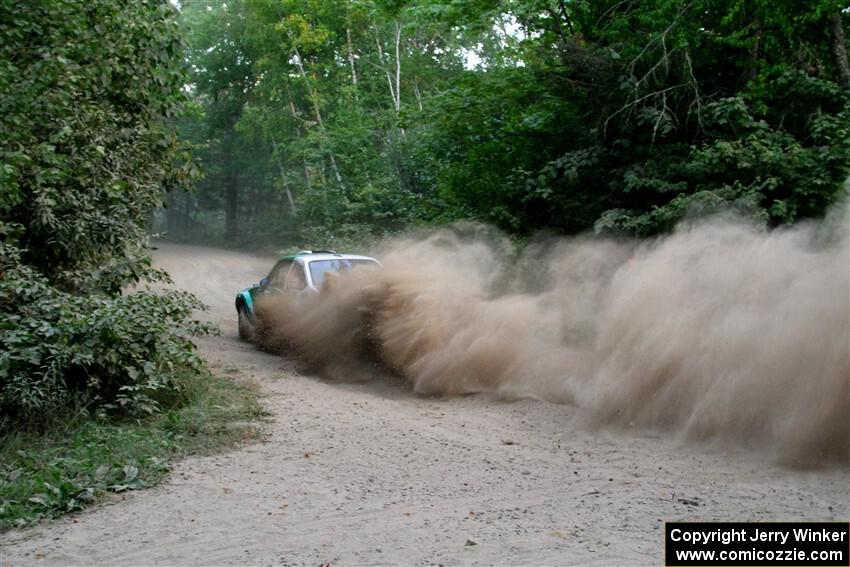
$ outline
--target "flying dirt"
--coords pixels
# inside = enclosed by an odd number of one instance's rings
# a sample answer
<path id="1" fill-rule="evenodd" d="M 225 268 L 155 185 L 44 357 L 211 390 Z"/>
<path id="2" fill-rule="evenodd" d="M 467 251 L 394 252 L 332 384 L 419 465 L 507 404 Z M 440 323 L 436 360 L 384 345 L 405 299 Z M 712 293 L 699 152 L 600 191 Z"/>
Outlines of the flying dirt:
<path id="1" fill-rule="evenodd" d="M 535 242 L 516 258 L 507 240 L 493 231 L 477 226 L 460 226 L 384 243 L 374 254 L 382 260 L 383 269 L 362 269 L 328 280 L 320 296 L 268 296 L 260 305 L 266 319 L 265 344 L 293 351 L 330 380 L 368 380 L 380 368 L 409 382 L 417 394 L 445 397 L 488 391 L 507 399 L 529 397 L 579 406 L 575 425 L 634 427 L 667 430 L 683 437 L 766 451 L 786 464 L 847 462 L 850 436 L 850 296 L 847 207 L 843 207 L 825 222 L 769 231 L 730 217 L 683 223 L 669 236 L 642 243 L 586 237 Z"/>

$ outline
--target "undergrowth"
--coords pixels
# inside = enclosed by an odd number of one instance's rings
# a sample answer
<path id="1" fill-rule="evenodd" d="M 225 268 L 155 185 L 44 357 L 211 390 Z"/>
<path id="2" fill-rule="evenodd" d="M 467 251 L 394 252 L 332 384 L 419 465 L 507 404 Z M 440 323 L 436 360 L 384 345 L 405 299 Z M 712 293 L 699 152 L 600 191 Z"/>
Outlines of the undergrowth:
<path id="1" fill-rule="evenodd" d="M 250 388 L 226 379 L 204 374 L 197 375 L 188 373 L 180 378 L 187 390 L 180 404 L 144 418 L 119 420 L 82 411 L 56 416 L 36 429 L 10 431 L 0 437 L 0 531 L 19 527 L 81 509 L 106 493 L 140 489 L 154 485 L 167 474 L 174 459 L 185 455 L 210 453 L 260 436 L 256 421 L 266 415 Z"/>

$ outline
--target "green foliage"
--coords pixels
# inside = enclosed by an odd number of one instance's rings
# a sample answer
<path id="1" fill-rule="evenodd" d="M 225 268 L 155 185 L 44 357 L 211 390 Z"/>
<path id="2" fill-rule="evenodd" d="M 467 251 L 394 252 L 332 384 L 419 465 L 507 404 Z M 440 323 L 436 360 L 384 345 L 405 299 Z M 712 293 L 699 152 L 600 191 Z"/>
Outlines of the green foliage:
<path id="1" fill-rule="evenodd" d="M 134 415 L 154 412 L 161 401 L 180 394 L 174 374 L 203 368 L 187 336 L 209 330 L 188 318 L 201 303 L 185 294 L 122 293 L 130 283 L 168 277 L 152 269 L 147 250 L 146 226 L 155 207 L 160 205 L 167 190 L 178 186 L 192 176 L 193 166 L 169 125 L 185 103 L 183 47 L 174 7 L 166 0 L 19 2 L 0 0 L 0 209 L 0 430 L 37 423 L 67 406 Z"/>
<path id="2" fill-rule="evenodd" d="M 455 82 L 454 89 L 431 101 L 433 110 L 425 117 L 424 149 L 417 155 L 419 168 L 427 168 L 453 212 L 494 222 L 509 230 L 524 233 L 546 227 L 569 233 L 593 228 L 644 235 L 670 229 L 683 216 L 733 208 L 776 225 L 822 214 L 838 195 L 850 169 L 848 91 L 841 88 L 828 21 L 840 8 L 830 1 L 808 6 L 729 2 L 656 2 L 640 3 L 598 2 L 591 3 L 511 2 L 502 5 L 524 25 L 523 66 L 485 69 Z"/>
<path id="3" fill-rule="evenodd" d="M 174 6 L 166 0 L 0 1 L 0 225 L 0 530 L 78 509 L 104 491 L 122 491 L 148 486 L 165 474 L 169 457 L 230 442 L 250 433 L 241 421 L 261 413 L 250 393 L 209 376 L 189 337 L 209 332 L 211 328 L 189 318 L 202 304 L 186 293 L 129 292 L 128 286 L 144 280 L 168 280 L 166 275 L 151 268 L 146 230 L 154 209 L 162 204 L 168 190 L 180 187 L 198 174 L 192 158 L 173 130 L 186 101 L 184 48 Z"/>
<path id="4" fill-rule="evenodd" d="M 184 336 L 209 332 L 210 327 L 189 320 L 192 310 L 204 307 L 196 299 L 180 291 L 161 294 L 139 292 L 117 297 L 73 295 L 50 286 L 47 280 L 31 267 L 17 262 L 17 250 L 3 244 L 0 248 L 0 314 L 0 416 L 0 430 L 25 422 L 36 422 L 67 405 L 83 405 L 135 415 L 148 414 L 158 410 L 158 401 L 179 394 L 180 384 L 173 379 L 178 372 L 202 371 L 202 363 L 195 353 L 193 344 Z"/>
<path id="5" fill-rule="evenodd" d="M 216 234 L 230 243 L 308 243 L 328 235 L 335 241 L 357 239 L 403 228 L 422 219 L 435 201 L 436 190 L 421 183 L 409 157 L 403 122 L 414 119 L 418 111 L 417 95 L 447 81 L 446 72 L 433 64 L 432 56 L 446 42 L 432 25 L 415 26 L 407 20 L 410 10 L 404 6 L 353 0 L 335 3 L 300 0 L 283 2 L 267 1 L 227 4 L 198 2 L 188 3 L 182 14 L 188 32 L 195 101 L 204 111 L 195 121 L 186 121 L 181 128 L 202 148 L 199 154 L 207 175 L 194 195 L 174 195 L 163 226 L 171 236 Z M 404 70 L 396 77 L 395 31 L 400 31 L 399 62 Z M 398 102 L 394 96 L 396 81 L 405 93 Z M 460 58 L 452 50 L 453 67 L 460 69 Z M 224 109 L 221 101 L 241 101 Z M 409 48 L 414 40 L 421 49 Z M 226 111 L 229 121 L 220 118 Z"/>
<path id="6" fill-rule="evenodd" d="M 239 241 L 257 243 L 262 237 L 291 244 L 377 235 L 417 224 L 474 217 L 522 236 L 543 228 L 571 234 L 593 228 L 647 236 L 670 228 L 682 217 L 731 207 L 775 226 L 822 214 L 837 197 L 850 169 L 848 92 L 840 55 L 847 50 L 835 28 L 847 30 L 850 15 L 837 0 L 811 2 L 716 0 L 638 2 L 525 0 L 349 0 L 337 2 L 258 0 L 209 9 L 192 2 L 183 13 L 193 50 L 195 98 L 208 112 L 201 121 L 211 128 L 223 122 L 214 118 L 220 100 L 242 101 L 230 107 L 233 125 L 209 138 L 208 179 L 185 214 L 202 223 L 224 207 L 222 187 L 229 187 L 228 219 L 239 218 Z"/>
<path id="7" fill-rule="evenodd" d="M 165 188 L 181 185 L 191 173 L 191 164 L 184 162 L 181 146 L 164 122 L 177 114 L 184 100 L 181 90 L 185 80 L 182 45 L 174 10 L 166 0 L 21 2 L 2 0 L 0 4 L 0 167 L 0 219 L 23 226 L 20 241 L 25 261 L 56 284 L 70 290 L 95 289 L 115 293 L 124 285 L 138 280 L 149 268 L 143 249 L 145 229 L 151 210 L 161 204 Z"/>
<path id="8" fill-rule="evenodd" d="M 0 530 L 23 526 L 43 518 L 55 517 L 85 507 L 106 492 L 120 492 L 148 487 L 162 479 L 170 469 L 170 462 L 176 457 L 192 453 L 207 453 L 257 436 L 258 432 L 250 422 L 265 415 L 252 391 L 233 382 L 205 374 L 184 373 L 177 375 L 182 396 L 161 413 L 143 419 L 119 421 L 101 419 L 83 419 L 62 413 L 54 417 L 39 433 L 27 431 L 10 432 L 0 437 Z"/>

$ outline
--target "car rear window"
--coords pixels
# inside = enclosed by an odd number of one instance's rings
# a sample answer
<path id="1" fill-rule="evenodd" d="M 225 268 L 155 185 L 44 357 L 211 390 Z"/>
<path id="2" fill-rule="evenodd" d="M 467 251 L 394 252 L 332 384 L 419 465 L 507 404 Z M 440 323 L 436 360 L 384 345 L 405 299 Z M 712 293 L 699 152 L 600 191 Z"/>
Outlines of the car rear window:
<path id="1" fill-rule="evenodd" d="M 326 273 L 331 272 L 349 271 L 355 267 L 365 265 L 377 266 L 378 264 L 374 260 L 358 259 L 344 259 L 319 260 L 311 261 L 309 267 L 314 286 L 318 288 L 323 284 Z"/>

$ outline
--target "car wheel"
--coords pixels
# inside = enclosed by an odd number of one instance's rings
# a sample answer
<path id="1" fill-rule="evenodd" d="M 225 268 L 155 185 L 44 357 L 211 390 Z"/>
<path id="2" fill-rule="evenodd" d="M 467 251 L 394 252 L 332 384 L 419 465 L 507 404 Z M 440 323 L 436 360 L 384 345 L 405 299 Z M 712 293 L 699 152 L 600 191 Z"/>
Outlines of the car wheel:
<path id="1" fill-rule="evenodd" d="M 252 341 L 254 334 L 254 324 L 250 317 L 242 306 L 238 311 L 238 330 L 239 338 L 245 341 Z"/>

